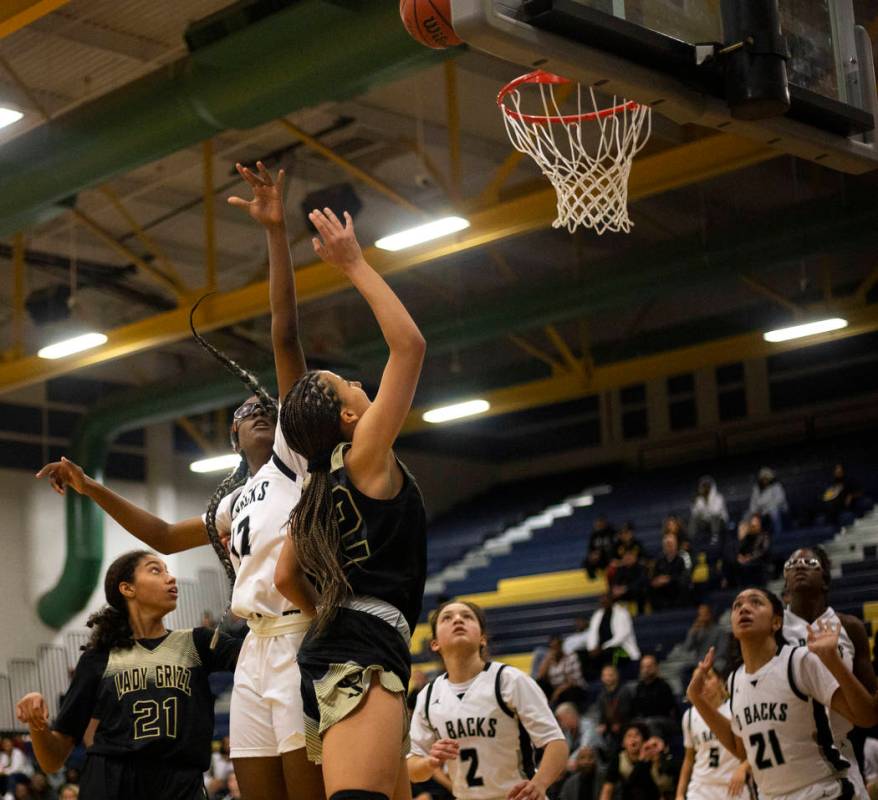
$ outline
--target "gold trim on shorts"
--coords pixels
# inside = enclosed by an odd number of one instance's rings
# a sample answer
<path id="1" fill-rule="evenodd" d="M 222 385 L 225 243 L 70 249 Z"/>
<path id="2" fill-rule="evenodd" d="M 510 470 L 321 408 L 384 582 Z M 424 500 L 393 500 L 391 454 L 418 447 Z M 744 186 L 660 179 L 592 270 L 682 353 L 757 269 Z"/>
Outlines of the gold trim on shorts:
<path id="1" fill-rule="evenodd" d="M 385 690 L 401 696 L 404 719 L 403 726 L 404 735 L 401 744 L 401 755 L 405 757 L 410 749 L 408 709 L 405 703 L 406 689 L 402 681 L 395 673 L 385 670 L 379 665 L 363 666 L 354 662 L 342 664 L 331 664 L 323 678 L 313 683 L 320 715 L 319 722 L 305 715 L 305 735 L 308 760 L 318 764 L 322 763 L 322 735 L 333 725 L 343 720 L 358 708 L 371 684 L 373 675 L 377 675 L 381 685 Z"/>

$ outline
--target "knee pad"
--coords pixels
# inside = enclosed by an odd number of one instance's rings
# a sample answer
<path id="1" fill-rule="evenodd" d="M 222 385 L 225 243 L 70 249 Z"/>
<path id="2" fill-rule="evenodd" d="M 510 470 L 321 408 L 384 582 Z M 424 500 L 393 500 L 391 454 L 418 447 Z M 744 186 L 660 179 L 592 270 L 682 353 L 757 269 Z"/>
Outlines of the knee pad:
<path id="1" fill-rule="evenodd" d="M 334 792 L 328 800 L 389 800 L 388 796 L 380 792 L 356 789 L 347 789 Z"/>

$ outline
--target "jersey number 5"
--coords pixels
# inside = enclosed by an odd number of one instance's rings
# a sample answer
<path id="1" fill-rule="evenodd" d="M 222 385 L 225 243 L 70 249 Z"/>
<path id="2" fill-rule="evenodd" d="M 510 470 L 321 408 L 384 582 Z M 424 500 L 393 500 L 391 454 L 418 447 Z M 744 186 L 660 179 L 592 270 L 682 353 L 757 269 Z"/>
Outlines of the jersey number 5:
<path id="1" fill-rule="evenodd" d="M 459 751 L 459 757 L 463 762 L 470 761 L 466 777 L 468 787 L 480 787 L 484 785 L 484 780 L 476 775 L 479 767 L 478 753 L 475 748 L 466 748 Z"/>
<path id="2" fill-rule="evenodd" d="M 709 752 L 709 768 L 717 768 L 719 765 L 720 754 L 719 747 L 710 747 Z"/>
<path id="3" fill-rule="evenodd" d="M 750 735 L 750 744 L 756 747 L 755 766 L 762 770 L 786 763 L 785 762 L 778 739 L 773 729 L 767 732 L 769 742 L 774 759 L 766 758 L 766 743 L 764 734 L 762 732 L 756 733 Z"/>

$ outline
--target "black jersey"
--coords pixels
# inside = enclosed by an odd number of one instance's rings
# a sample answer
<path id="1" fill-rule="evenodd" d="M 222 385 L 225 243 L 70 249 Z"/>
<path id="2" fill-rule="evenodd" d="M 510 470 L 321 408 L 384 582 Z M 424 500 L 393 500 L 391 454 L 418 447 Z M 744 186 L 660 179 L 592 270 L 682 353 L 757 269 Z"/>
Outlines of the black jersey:
<path id="1" fill-rule="evenodd" d="M 209 767 L 214 724 L 214 698 L 207 681 L 211 672 L 234 670 L 242 641 L 222 634 L 215 650 L 209 649 L 213 631 L 205 628 L 168 632 L 163 638 L 137 640 L 132 648 L 107 651 L 87 650 L 81 656 L 53 728 L 79 743 L 92 717 L 100 721 L 89 754 L 113 757 L 137 756 L 170 766 L 193 767 L 203 772 Z"/>
<path id="2" fill-rule="evenodd" d="M 421 610 L 426 573 L 426 517 L 423 499 L 415 480 L 404 465 L 399 462 L 403 475 L 403 485 L 396 497 L 388 500 L 373 499 L 363 494 L 353 485 L 346 472 L 343 457 L 350 444 L 338 445 L 332 456 L 330 479 L 342 544 L 343 568 L 354 594 L 371 596 L 386 601 L 401 611 L 412 632 L 418 621 Z"/>

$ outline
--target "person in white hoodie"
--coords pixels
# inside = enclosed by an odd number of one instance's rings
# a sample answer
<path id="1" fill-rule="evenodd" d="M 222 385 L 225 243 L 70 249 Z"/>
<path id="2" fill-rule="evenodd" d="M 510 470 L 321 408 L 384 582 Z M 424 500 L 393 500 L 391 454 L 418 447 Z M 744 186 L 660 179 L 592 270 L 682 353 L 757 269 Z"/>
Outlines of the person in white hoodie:
<path id="1" fill-rule="evenodd" d="M 783 530 L 783 522 L 782 515 L 787 513 L 789 509 L 787 500 L 783 486 L 777 479 L 773 470 L 768 467 L 762 467 L 759 471 L 756 484 L 753 486 L 747 517 L 758 515 L 763 518 L 763 523 L 770 520 L 772 534 L 776 535 Z"/>
<path id="2" fill-rule="evenodd" d="M 709 474 L 700 478 L 698 482 L 698 490 L 691 508 L 689 524 L 689 537 L 696 549 L 700 549 L 699 545 L 708 551 L 717 550 L 717 556 L 721 551 L 725 532 L 728 526 L 729 517 L 724 497 L 717 488 L 715 480 Z"/>

